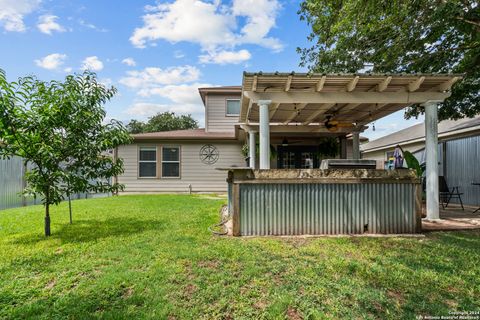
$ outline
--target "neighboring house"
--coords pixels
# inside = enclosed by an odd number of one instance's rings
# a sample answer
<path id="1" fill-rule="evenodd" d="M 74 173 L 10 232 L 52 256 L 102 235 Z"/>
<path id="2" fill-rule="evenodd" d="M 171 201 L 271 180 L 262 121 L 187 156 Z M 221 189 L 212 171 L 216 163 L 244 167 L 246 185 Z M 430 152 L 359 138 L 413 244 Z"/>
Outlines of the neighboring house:
<path id="1" fill-rule="evenodd" d="M 462 119 L 457 121 L 449 120 L 440 122 L 438 126 L 439 154 L 439 174 L 445 176 L 447 183 L 451 186 L 460 186 L 461 192 L 465 193 L 462 198 L 465 204 L 480 205 L 480 187 L 472 184 L 472 182 L 480 182 L 480 165 L 478 161 L 480 158 L 480 115 L 479 117 Z M 384 162 L 388 160 L 392 156 L 396 145 L 400 145 L 403 150 L 412 152 L 422 164 L 425 160 L 425 128 L 424 123 L 421 123 L 369 142 L 360 146 L 363 159 L 373 159 Z"/>
<path id="2" fill-rule="evenodd" d="M 199 92 L 205 107 L 205 128 L 199 129 L 137 134 L 133 135 L 133 144 L 121 146 L 117 149 L 116 156 L 123 159 L 125 170 L 124 174 L 118 177 L 118 182 L 124 184 L 126 193 L 191 192 L 223 192 L 227 191 L 226 175 L 224 171 L 217 170 L 217 168 L 248 166 L 242 148 L 246 142 L 246 134 L 239 123 L 240 103 L 242 92 L 242 86 L 228 86 L 224 87 L 200 88 Z M 307 159 L 311 159 L 314 167 L 319 168 L 321 159 L 318 155 L 318 144 L 324 138 L 323 134 L 312 132 L 305 133 L 279 132 L 271 133 L 271 143 L 276 152 L 271 158 L 271 168 L 307 168 Z M 342 158 L 351 157 L 352 151 L 352 138 L 347 136 L 344 144 Z M 359 140 L 366 141 L 365 137 Z"/>

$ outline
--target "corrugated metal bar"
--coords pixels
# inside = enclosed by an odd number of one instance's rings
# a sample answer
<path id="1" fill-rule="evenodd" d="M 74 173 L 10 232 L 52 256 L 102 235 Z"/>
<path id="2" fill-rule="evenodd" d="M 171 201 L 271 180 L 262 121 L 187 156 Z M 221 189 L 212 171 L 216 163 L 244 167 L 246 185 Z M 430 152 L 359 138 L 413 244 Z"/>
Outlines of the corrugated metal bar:
<path id="1" fill-rule="evenodd" d="M 402 183 L 331 184 L 307 183 L 305 184 L 240 184 L 240 235 L 287 235 L 354 234 L 371 233 L 389 234 L 414 233 L 416 220 L 415 203 L 416 184 Z"/>

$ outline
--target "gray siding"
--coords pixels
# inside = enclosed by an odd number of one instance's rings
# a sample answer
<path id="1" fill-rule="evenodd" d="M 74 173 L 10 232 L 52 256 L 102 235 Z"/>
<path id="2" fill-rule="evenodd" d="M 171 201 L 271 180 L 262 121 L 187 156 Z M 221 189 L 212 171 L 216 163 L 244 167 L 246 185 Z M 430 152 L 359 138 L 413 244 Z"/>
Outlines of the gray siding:
<path id="1" fill-rule="evenodd" d="M 234 132 L 234 125 L 238 123 L 239 116 L 226 116 L 226 100 L 231 99 L 240 99 L 240 95 L 208 95 L 206 101 L 206 119 L 205 123 L 207 132 Z"/>
<path id="2" fill-rule="evenodd" d="M 141 193 L 182 192 L 189 192 L 189 185 L 191 185 L 193 192 L 227 192 L 227 185 L 226 181 L 227 173 L 215 169 L 220 167 L 241 166 L 245 166 L 245 162 L 241 152 L 241 144 L 235 141 L 189 142 L 175 142 L 170 140 L 151 143 L 133 144 L 119 147 L 118 152 L 118 156 L 124 160 L 124 164 L 125 170 L 124 174 L 118 177 L 118 182 L 124 184 L 125 188 L 124 192 L 130 193 L 137 192 Z M 138 146 L 160 146 L 164 145 L 173 146 L 180 146 L 181 150 L 180 174 L 181 178 L 138 178 Z M 201 162 L 199 154 L 201 147 L 206 144 L 211 144 L 218 148 L 220 156 L 216 164 L 208 165 Z M 157 161 L 161 161 L 161 155 L 158 151 L 157 156 Z"/>

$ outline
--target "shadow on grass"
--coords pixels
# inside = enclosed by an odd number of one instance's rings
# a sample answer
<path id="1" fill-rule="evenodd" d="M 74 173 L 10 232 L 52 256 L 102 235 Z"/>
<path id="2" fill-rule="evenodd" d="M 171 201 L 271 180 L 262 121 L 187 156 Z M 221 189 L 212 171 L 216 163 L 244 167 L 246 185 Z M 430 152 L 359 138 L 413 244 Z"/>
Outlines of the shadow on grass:
<path id="1" fill-rule="evenodd" d="M 33 244 L 42 241 L 52 239 L 60 239 L 62 243 L 73 243 L 97 241 L 109 237 L 118 237 L 131 235 L 153 230 L 164 231 L 166 227 L 166 221 L 147 219 L 124 218 L 113 218 L 101 221 L 93 219 L 91 220 L 77 220 L 71 224 L 63 224 L 60 228 L 53 231 L 51 236 L 47 239 L 44 235 L 38 234 L 27 234 L 20 237 L 16 237 L 11 241 L 15 244 Z"/>

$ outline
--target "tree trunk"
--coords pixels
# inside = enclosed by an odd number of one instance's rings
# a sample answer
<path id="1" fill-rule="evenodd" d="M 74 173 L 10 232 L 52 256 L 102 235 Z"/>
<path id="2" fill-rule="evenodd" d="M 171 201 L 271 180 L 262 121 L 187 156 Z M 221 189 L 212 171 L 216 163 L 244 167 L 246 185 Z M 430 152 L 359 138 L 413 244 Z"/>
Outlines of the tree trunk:
<path id="1" fill-rule="evenodd" d="M 49 206 L 48 201 L 45 205 L 45 236 L 47 236 L 47 237 L 51 235 L 50 226 L 50 219 L 49 210 Z"/>

